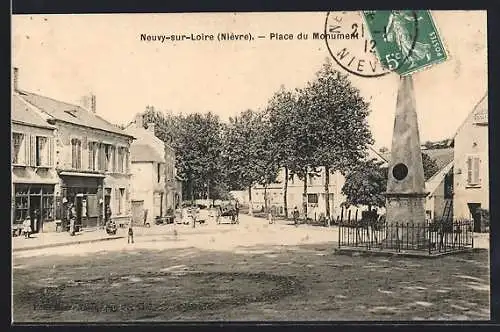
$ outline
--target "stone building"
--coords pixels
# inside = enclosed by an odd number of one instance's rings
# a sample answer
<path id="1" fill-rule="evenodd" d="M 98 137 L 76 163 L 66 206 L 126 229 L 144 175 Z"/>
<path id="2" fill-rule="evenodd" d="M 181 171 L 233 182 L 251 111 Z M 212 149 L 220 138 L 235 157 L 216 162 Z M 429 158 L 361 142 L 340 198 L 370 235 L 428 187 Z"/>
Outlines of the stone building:
<path id="1" fill-rule="evenodd" d="M 95 96 L 91 95 L 82 98 L 82 105 L 78 105 L 56 100 L 48 97 L 17 89 L 20 100 L 34 108 L 48 123 L 56 128 L 54 132 L 55 138 L 54 154 L 55 166 L 58 177 L 58 182 L 55 187 L 55 223 L 46 225 L 45 229 L 56 229 L 56 225 L 65 220 L 65 208 L 69 202 L 76 204 L 77 224 L 84 228 L 102 226 L 105 221 L 104 211 L 108 205 L 111 209 L 113 219 L 120 224 L 130 219 L 130 144 L 134 138 L 118 127 L 101 118 L 96 112 L 96 101 Z"/>
<path id="2" fill-rule="evenodd" d="M 489 163 L 488 154 L 489 150 L 488 137 L 488 95 L 487 92 L 475 106 L 462 125 L 458 129 L 454 138 L 454 183 L 453 187 L 454 193 L 453 211 L 455 219 L 466 219 L 473 218 L 477 226 L 481 218 L 480 213 L 481 209 L 489 210 Z"/>
<path id="3" fill-rule="evenodd" d="M 15 82 L 12 101 L 11 124 L 11 166 L 12 182 L 11 219 L 14 230 L 19 228 L 26 217 L 30 216 L 32 229 L 35 233 L 46 230 L 45 224 L 55 221 L 55 188 L 59 180 L 55 170 L 54 155 L 54 132 L 56 128 L 45 121 L 35 108 L 20 97 L 17 88 L 17 78 Z M 35 214 L 40 217 L 35 219 Z"/>
<path id="4" fill-rule="evenodd" d="M 173 148 L 164 142 L 155 135 L 155 127 L 154 123 L 147 123 L 147 129 L 144 127 L 142 114 L 138 114 L 133 122 L 126 127 L 125 131 L 136 138 L 131 147 L 131 174 L 132 172 L 131 186 L 132 213 L 134 217 L 134 222 L 139 223 L 144 222 L 144 215 L 148 223 L 152 223 L 156 217 L 163 217 L 176 208 L 180 201 L 180 194 L 177 188 L 178 179 L 176 175 L 175 162 L 175 152 Z"/>

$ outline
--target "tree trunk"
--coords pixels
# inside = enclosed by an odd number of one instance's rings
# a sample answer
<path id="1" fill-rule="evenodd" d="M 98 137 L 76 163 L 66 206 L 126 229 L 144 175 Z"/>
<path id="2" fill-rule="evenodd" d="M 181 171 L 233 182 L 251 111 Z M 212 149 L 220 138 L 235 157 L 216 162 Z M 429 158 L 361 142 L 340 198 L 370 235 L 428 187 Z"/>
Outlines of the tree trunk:
<path id="1" fill-rule="evenodd" d="M 288 220 L 288 213 L 287 200 L 288 182 L 288 167 L 285 167 L 285 175 L 284 192 L 284 208 L 285 220 Z"/>
<path id="2" fill-rule="evenodd" d="M 305 222 L 307 223 L 307 200 L 307 179 L 308 175 L 306 170 L 304 173 L 303 188 L 303 209 Z"/>
<path id="3" fill-rule="evenodd" d="M 191 204 L 194 204 L 195 197 L 194 196 L 194 180 L 191 180 L 190 183 L 190 192 Z"/>
<path id="4" fill-rule="evenodd" d="M 249 197 L 249 215 L 252 216 L 253 216 L 253 209 L 252 194 L 252 190 L 250 185 L 248 189 Z"/>
<path id="5" fill-rule="evenodd" d="M 328 221 L 328 227 L 330 227 L 330 204 L 329 200 L 330 196 L 329 190 L 330 176 L 330 170 L 328 166 L 325 166 L 325 189 L 324 187 L 325 195 L 325 214 Z"/>
<path id="6" fill-rule="evenodd" d="M 207 184 L 207 201 L 210 200 L 210 181 L 208 181 Z"/>
<path id="7" fill-rule="evenodd" d="M 267 189 L 267 185 L 265 185 L 264 188 L 264 211 L 267 215 L 268 211 L 268 204 Z"/>

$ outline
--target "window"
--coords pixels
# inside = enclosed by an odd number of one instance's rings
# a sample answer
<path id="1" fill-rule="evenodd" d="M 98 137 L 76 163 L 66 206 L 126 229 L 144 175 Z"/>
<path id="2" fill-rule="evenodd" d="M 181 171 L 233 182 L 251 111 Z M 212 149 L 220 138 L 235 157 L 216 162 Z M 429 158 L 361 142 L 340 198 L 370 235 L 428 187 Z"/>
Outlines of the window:
<path id="1" fill-rule="evenodd" d="M 316 194 L 308 194 L 308 203 L 315 204 L 319 203 L 318 202 L 318 195 Z"/>
<path id="2" fill-rule="evenodd" d="M 89 160 L 88 169 L 91 170 L 95 170 L 97 169 L 98 151 L 98 147 L 97 143 L 93 142 L 89 142 L 88 145 L 89 156 Z"/>
<path id="3" fill-rule="evenodd" d="M 119 200 L 118 213 L 121 214 L 124 212 L 125 189 L 124 188 L 120 188 L 119 191 Z"/>
<path id="4" fill-rule="evenodd" d="M 161 165 L 159 162 L 157 165 L 157 182 L 160 183 L 161 179 Z"/>
<path id="5" fill-rule="evenodd" d="M 105 165 L 104 164 L 105 171 L 112 171 L 113 169 L 113 146 L 108 144 L 107 143 L 104 147 Z"/>
<path id="6" fill-rule="evenodd" d="M 16 191 L 15 204 L 15 223 L 22 223 L 28 214 L 29 211 L 28 206 L 29 195 L 28 191 L 18 191 L 17 193 Z"/>
<path id="7" fill-rule="evenodd" d="M 24 143 L 25 135 L 21 133 L 13 133 L 12 136 L 12 164 L 25 164 L 25 145 Z"/>
<path id="8" fill-rule="evenodd" d="M 481 163 L 479 156 L 468 156 L 467 159 L 467 184 L 472 186 L 476 186 L 480 184 L 480 161 Z"/>
<path id="9" fill-rule="evenodd" d="M 72 168 L 75 169 L 81 169 L 81 140 L 75 138 L 71 140 L 72 150 Z"/>
<path id="10" fill-rule="evenodd" d="M 123 173 L 124 169 L 123 167 L 124 165 L 124 148 L 122 147 L 118 147 L 118 151 L 117 166 L 117 172 L 119 173 Z"/>
<path id="11" fill-rule="evenodd" d="M 48 142 L 48 141 L 47 137 L 40 136 L 36 136 L 36 166 L 45 166 L 49 165 Z"/>
<path id="12" fill-rule="evenodd" d="M 48 196 L 48 195 L 42 197 L 42 218 L 45 222 L 46 221 L 54 220 L 54 207 L 53 196 Z"/>
<path id="13" fill-rule="evenodd" d="M 98 169 L 101 171 L 105 171 L 107 166 L 107 163 L 105 153 L 105 145 L 100 143 L 101 144 L 98 144 L 99 157 L 98 164 Z"/>

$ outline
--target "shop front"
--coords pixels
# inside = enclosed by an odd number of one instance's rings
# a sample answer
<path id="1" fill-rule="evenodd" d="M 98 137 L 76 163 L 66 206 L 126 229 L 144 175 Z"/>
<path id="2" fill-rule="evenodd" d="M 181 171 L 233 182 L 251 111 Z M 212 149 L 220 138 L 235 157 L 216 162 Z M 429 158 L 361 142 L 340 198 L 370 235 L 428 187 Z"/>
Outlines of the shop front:
<path id="1" fill-rule="evenodd" d="M 20 228 L 25 219 L 30 216 L 32 232 L 37 233 L 43 231 L 44 223 L 55 220 L 55 200 L 54 191 L 57 180 L 54 174 L 49 171 L 45 170 L 36 171 L 24 169 L 16 169 L 12 171 L 13 179 L 12 220 L 13 228 Z"/>
<path id="2" fill-rule="evenodd" d="M 74 205 L 76 214 L 76 224 L 77 228 L 88 228 L 102 226 L 104 217 L 103 212 L 103 181 L 104 175 L 91 173 L 78 173 L 60 172 L 61 182 L 61 202 L 60 207 L 62 220 L 65 229 L 69 223 L 67 216 L 66 210 L 70 208 L 70 203 Z"/>

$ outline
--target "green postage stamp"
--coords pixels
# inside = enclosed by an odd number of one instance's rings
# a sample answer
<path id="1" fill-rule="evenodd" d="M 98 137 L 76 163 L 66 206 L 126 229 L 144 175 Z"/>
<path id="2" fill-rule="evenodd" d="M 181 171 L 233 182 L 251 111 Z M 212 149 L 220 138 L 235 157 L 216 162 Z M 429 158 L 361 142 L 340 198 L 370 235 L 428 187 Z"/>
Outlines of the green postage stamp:
<path id="1" fill-rule="evenodd" d="M 363 11 L 363 16 L 375 46 L 376 51 L 380 61 L 386 68 L 395 72 L 402 76 L 410 74 L 432 65 L 446 61 L 448 57 L 445 48 L 429 11 L 427 10 L 409 10 L 397 11 L 394 10 L 390 11 Z"/>

